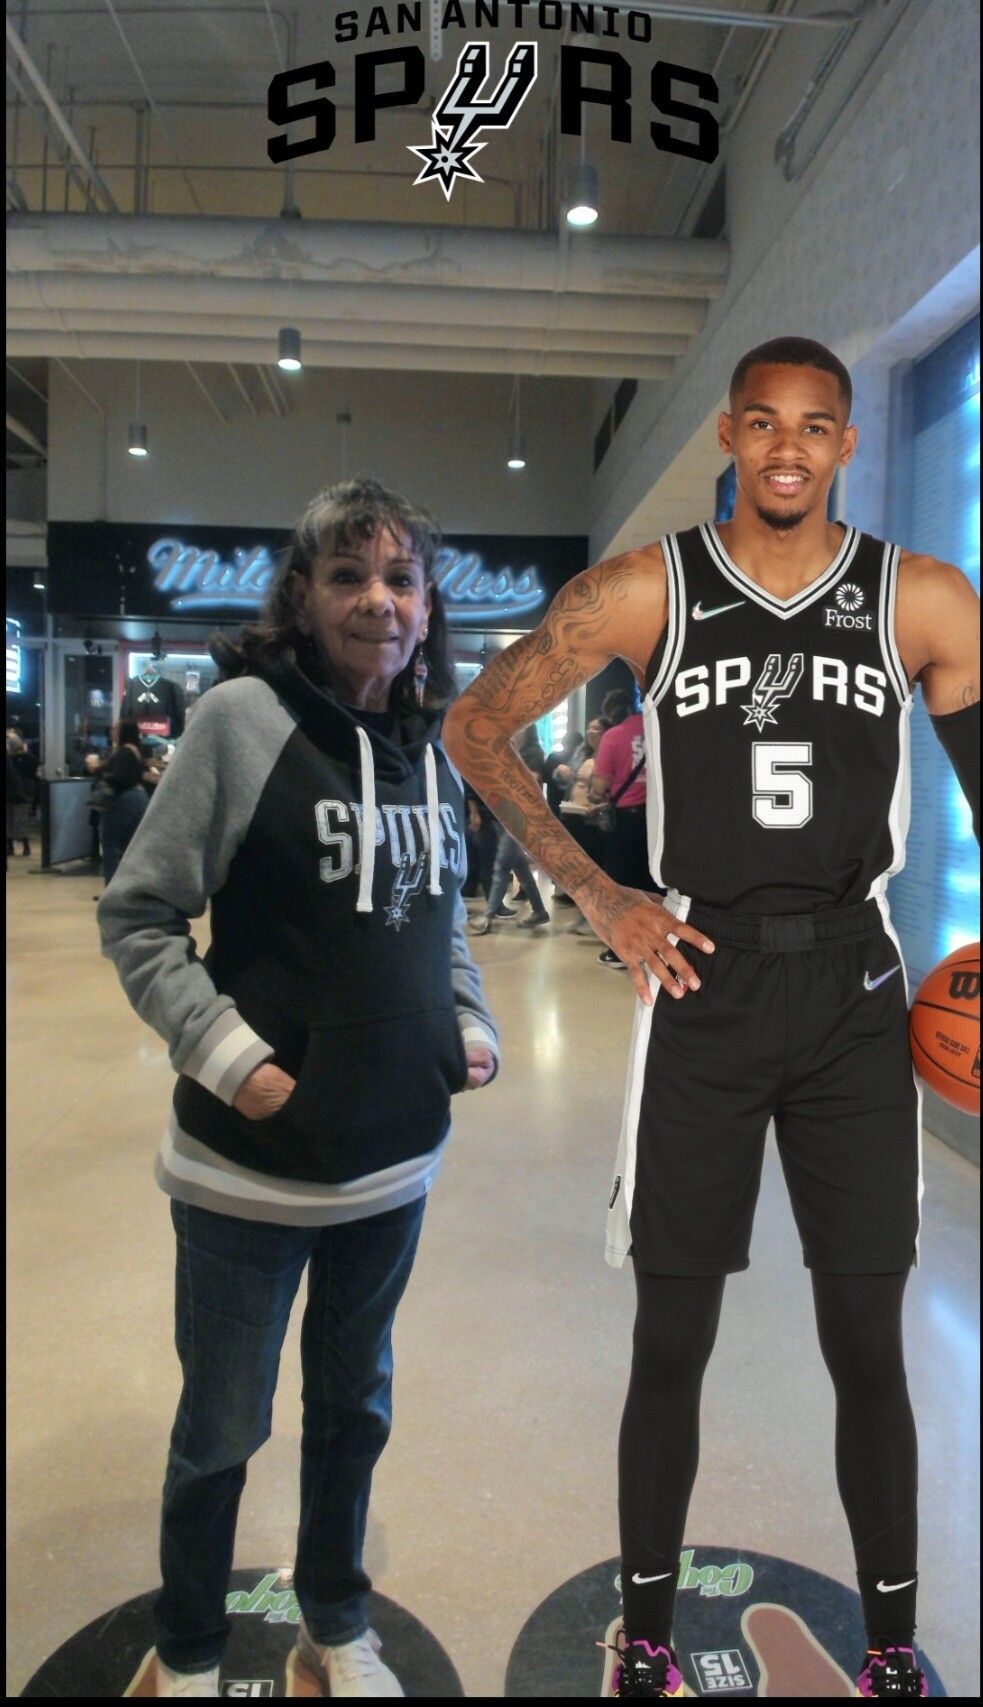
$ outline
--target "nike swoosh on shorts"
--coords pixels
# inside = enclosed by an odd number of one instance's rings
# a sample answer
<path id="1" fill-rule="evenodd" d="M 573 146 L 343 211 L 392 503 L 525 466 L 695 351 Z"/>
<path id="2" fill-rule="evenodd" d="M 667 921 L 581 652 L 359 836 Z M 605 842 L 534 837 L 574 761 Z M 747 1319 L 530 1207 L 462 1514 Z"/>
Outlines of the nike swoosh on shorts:
<path id="1" fill-rule="evenodd" d="M 888 1593 L 913 1585 L 917 1579 L 909 1579 L 908 1581 L 895 1584 L 887 1585 L 881 1580 L 876 1585 L 879 1592 Z"/>
<path id="2" fill-rule="evenodd" d="M 643 1585 L 662 1580 L 668 1578 L 672 1573 L 668 1571 L 659 1575 L 643 1577 L 634 1572 L 632 1576 L 632 1582 L 638 1585 Z"/>

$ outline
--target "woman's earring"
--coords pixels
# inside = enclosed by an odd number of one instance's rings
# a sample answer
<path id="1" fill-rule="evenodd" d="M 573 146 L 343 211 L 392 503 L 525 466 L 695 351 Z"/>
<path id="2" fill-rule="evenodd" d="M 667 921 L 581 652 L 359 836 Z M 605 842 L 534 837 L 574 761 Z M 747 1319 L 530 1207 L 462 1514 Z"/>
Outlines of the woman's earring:
<path id="1" fill-rule="evenodd" d="M 423 708 L 425 692 L 429 674 L 429 669 L 423 649 L 422 643 L 417 649 L 413 666 L 413 678 L 415 695 L 418 707 Z"/>

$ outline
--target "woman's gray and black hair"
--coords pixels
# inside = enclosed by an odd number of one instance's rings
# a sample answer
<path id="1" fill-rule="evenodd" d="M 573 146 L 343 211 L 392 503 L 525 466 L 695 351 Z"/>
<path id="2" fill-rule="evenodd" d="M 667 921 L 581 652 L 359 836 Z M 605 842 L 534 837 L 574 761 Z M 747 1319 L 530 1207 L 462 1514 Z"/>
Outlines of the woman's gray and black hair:
<path id="1" fill-rule="evenodd" d="M 236 638 L 216 634 L 209 645 L 224 680 L 282 660 L 302 660 L 311 644 L 297 626 L 294 596 L 294 576 L 309 579 L 316 562 L 364 542 L 385 530 L 408 544 L 421 563 L 432 598 L 427 637 L 421 644 L 429 671 L 424 705 L 435 710 L 453 699 L 456 687 L 444 607 L 434 576 L 441 540 L 438 526 L 430 515 L 369 476 L 359 476 L 326 489 L 312 500 L 300 520 L 269 589 L 266 602 L 257 622 L 244 628 Z M 416 709 L 412 661 L 394 681 L 390 697 L 393 708 Z"/>

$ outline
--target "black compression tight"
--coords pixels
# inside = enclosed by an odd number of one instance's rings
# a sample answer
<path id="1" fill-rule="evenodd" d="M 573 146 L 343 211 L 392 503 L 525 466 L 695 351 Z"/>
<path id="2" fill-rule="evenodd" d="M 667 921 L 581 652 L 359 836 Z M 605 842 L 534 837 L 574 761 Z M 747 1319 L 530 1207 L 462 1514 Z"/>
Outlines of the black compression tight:
<path id="1" fill-rule="evenodd" d="M 687 1511 L 699 1457 L 699 1404 L 703 1378 L 717 1332 L 725 1277 L 653 1276 L 636 1271 L 637 1307 L 631 1375 L 619 1441 L 619 1505 L 625 1621 L 630 1634 L 666 1640 L 671 1630 L 673 1594 Z M 901 1307 L 907 1273 L 879 1275 L 812 1274 L 820 1346 L 837 1395 L 836 1464 L 838 1484 L 854 1544 L 858 1569 L 898 1581 L 915 1573 L 917 1458 L 914 1424 L 906 1386 L 901 1337 Z"/>

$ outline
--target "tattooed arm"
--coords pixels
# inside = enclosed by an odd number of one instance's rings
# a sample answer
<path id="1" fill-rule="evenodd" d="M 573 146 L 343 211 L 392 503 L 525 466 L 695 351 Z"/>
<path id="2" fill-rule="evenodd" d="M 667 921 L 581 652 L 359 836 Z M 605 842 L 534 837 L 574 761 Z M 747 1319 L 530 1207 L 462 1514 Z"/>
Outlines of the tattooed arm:
<path id="1" fill-rule="evenodd" d="M 552 876 L 625 963 L 642 998 L 650 1003 L 652 996 L 644 965 L 678 997 L 700 980 L 669 939 L 669 932 L 710 952 L 704 935 L 678 922 L 657 900 L 613 883 L 581 849 L 547 807 L 539 784 L 515 753 L 511 739 L 619 656 L 641 677 L 665 626 L 667 613 L 666 575 L 661 550 L 655 546 L 600 563 L 577 577 L 561 590 L 540 627 L 499 654 L 451 707 L 443 725 L 447 753 L 504 826 Z"/>

